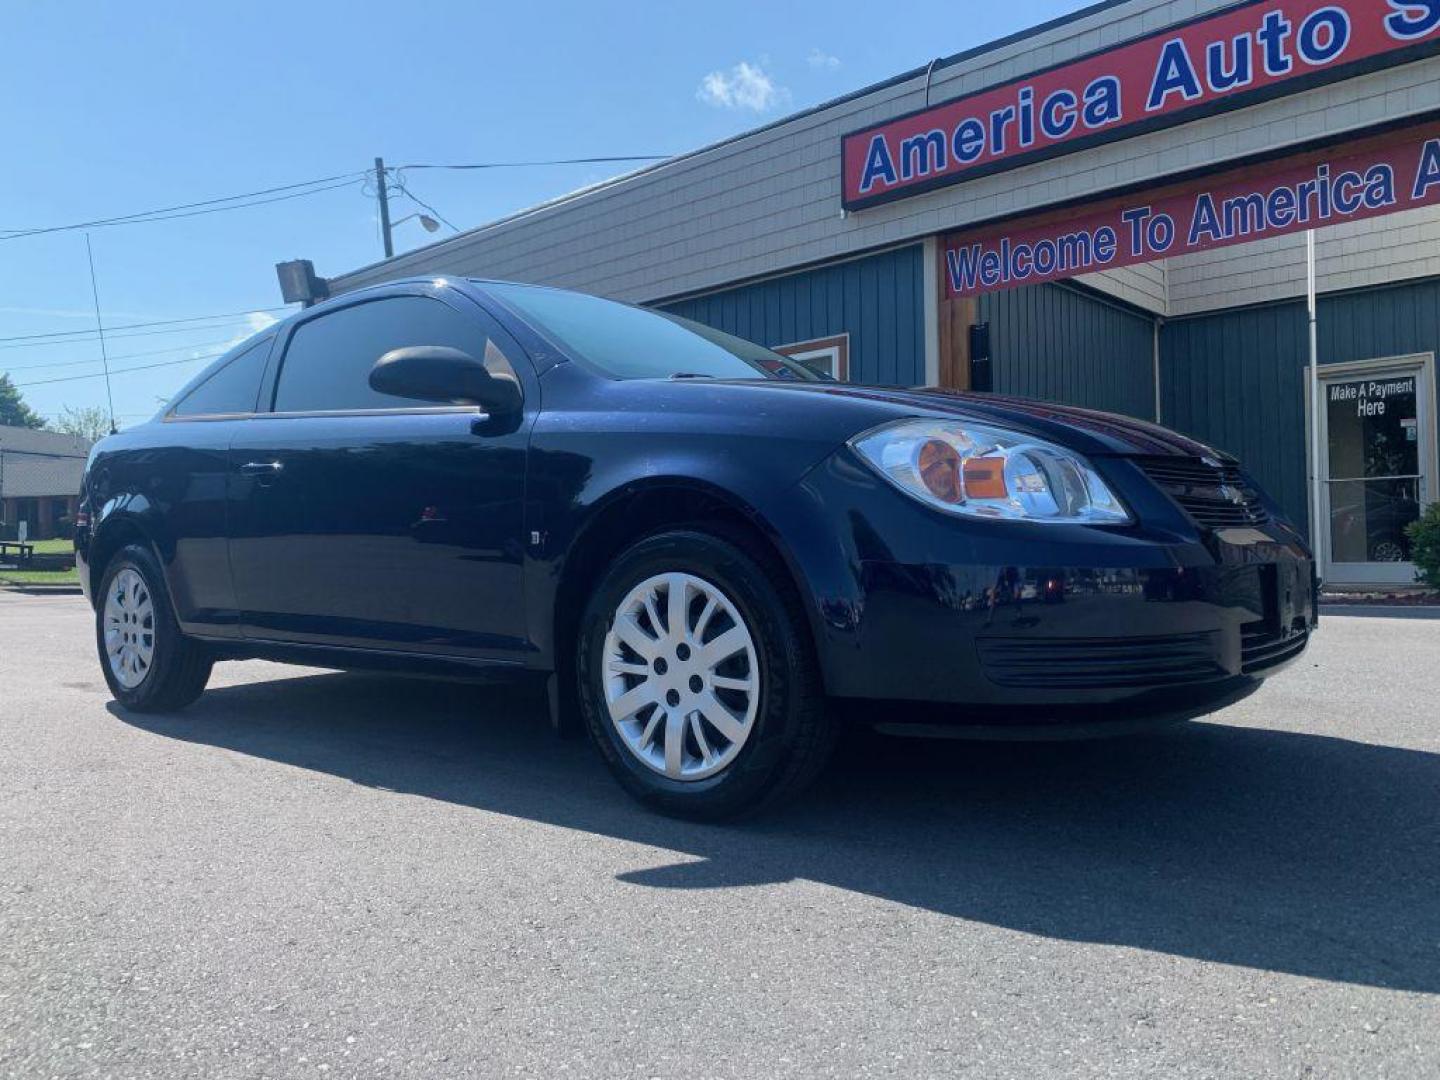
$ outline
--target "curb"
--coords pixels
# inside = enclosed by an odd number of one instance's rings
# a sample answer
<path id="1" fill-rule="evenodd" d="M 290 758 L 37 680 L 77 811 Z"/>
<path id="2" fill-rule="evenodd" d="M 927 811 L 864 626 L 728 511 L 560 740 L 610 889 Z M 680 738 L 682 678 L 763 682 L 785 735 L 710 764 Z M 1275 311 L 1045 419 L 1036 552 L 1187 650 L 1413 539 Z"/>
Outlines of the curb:
<path id="1" fill-rule="evenodd" d="M 34 596 L 56 596 L 83 595 L 80 585 L 47 585 L 0 582 L 0 591 L 5 591 Z"/>
<path id="2" fill-rule="evenodd" d="M 1350 603 L 1328 604 L 1322 602 L 1319 607 L 1320 614 L 1326 617 L 1382 617 L 1408 619 L 1440 619 L 1440 605 L 1393 605 Z"/>

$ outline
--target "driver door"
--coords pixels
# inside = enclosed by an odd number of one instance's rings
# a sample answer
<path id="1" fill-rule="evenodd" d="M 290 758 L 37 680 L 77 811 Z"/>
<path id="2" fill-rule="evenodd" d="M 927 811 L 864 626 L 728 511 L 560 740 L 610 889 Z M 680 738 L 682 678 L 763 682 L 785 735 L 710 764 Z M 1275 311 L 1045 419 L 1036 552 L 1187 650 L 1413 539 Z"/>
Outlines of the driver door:
<path id="1" fill-rule="evenodd" d="M 414 287 L 373 295 L 298 322 L 277 350 L 279 368 L 269 387 L 269 411 L 244 424 L 231 446 L 231 560 L 243 634 L 252 639 L 481 658 L 514 658 L 527 648 L 523 598 L 523 504 L 528 434 L 540 394 L 527 358 L 498 324 L 463 295 L 442 298 L 443 287 Z M 450 345 L 483 360 L 494 374 L 515 378 L 523 390 L 524 412 L 500 430 L 482 422 L 477 408 L 437 405 L 382 395 L 370 388 L 367 377 L 376 359 L 392 349 L 418 345 Z"/>

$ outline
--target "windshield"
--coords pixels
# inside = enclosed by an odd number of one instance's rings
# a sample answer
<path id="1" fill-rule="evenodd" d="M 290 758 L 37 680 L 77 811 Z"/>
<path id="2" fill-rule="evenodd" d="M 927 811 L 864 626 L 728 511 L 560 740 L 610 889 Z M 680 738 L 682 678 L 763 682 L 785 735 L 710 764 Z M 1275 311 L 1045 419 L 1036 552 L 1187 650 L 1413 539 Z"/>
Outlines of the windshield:
<path id="1" fill-rule="evenodd" d="M 484 282 L 482 287 L 515 308 L 528 321 L 568 351 L 612 377 L 622 379 L 686 378 L 763 379 L 830 381 L 829 376 L 799 361 L 688 319 L 583 294 L 544 287 Z"/>

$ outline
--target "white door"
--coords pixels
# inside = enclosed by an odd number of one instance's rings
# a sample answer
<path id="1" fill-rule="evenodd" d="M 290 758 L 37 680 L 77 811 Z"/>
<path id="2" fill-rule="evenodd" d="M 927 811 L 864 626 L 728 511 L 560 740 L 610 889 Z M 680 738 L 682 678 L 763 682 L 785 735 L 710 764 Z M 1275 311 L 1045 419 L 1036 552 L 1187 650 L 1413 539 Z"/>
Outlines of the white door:
<path id="1" fill-rule="evenodd" d="M 1323 409 L 1321 418 L 1324 453 L 1323 554 L 1326 580 L 1341 583 L 1411 583 L 1415 577 L 1405 528 L 1435 496 L 1435 456 L 1433 356 L 1425 355 L 1321 367 Z"/>

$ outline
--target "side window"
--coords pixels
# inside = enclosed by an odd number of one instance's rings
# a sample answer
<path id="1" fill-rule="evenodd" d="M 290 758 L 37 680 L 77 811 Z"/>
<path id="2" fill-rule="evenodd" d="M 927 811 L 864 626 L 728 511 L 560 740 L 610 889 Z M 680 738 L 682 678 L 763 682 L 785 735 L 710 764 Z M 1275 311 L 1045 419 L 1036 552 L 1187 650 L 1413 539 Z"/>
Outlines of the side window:
<path id="1" fill-rule="evenodd" d="M 375 360 L 392 349 L 420 345 L 442 345 L 461 349 L 485 363 L 492 373 L 515 377 L 510 363 L 494 342 L 487 340 L 485 321 L 478 311 L 473 318 L 460 314 L 443 303 L 426 297 L 405 296 L 382 298 L 335 311 L 301 325 L 291 339 L 279 372 L 274 407 L 277 412 L 305 412 L 419 407 L 426 403 L 379 393 L 369 388 L 368 377 Z"/>
<path id="2" fill-rule="evenodd" d="M 265 364 L 273 338 L 268 337 L 221 364 L 216 370 L 178 402 L 171 411 L 172 415 L 183 417 L 250 413 L 254 411 Z"/>
<path id="3" fill-rule="evenodd" d="M 776 346 L 774 350 L 838 381 L 849 381 L 849 336 L 848 332 L 840 335 Z"/>

